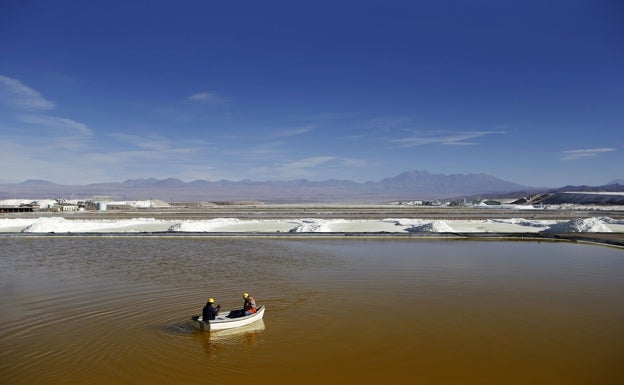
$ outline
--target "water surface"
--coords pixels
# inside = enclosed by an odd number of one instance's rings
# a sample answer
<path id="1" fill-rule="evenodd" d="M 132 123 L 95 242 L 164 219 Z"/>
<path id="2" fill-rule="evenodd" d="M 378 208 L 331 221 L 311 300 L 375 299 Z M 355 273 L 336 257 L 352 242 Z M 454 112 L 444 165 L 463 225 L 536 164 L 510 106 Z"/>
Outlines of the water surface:
<path id="1" fill-rule="evenodd" d="M 259 384 L 302 383 L 386 383 L 400 381 L 418 384 L 619 384 L 624 383 L 624 253 L 619 249 L 566 243 L 528 242 L 354 239 L 291 239 L 111 237 L 1 237 L 0 242 L 0 326 L 0 382 L 4 384 L 194 384 L 206 381 L 227 384 L 250 378 Z M 207 297 L 214 297 L 225 309 L 241 306 L 241 291 L 250 291 L 267 309 L 264 321 L 237 332 L 195 333 L 188 318 L 199 313 Z"/>

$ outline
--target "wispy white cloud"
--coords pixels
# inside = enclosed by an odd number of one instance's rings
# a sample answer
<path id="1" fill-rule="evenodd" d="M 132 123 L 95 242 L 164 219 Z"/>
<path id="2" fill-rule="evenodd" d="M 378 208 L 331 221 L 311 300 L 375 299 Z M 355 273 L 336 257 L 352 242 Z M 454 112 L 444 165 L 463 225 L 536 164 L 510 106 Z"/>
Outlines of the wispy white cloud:
<path id="1" fill-rule="evenodd" d="M 287 163 L 282 167 L 290 169 L 299 169 L 312 168 L 324 164 L 328 162 L 337 159 L 332 156 L 318 156 L 316 157 L 310 157 L 302 159 Z"/>
<path id="2" fill-rule="evenodd" d="M 310 178 L 326 174 L 322 171 L 322 167 L 333 161 L 337 160 L 337 158 L 332 156 L 318 156 L 314 157 L 309 157 L 291 161 L 285 161 L 274 166 L 267 165 L 255 167 L 250 171 L 257 176 L 265 176 L 269 179 L 275 179 Z"/>
<path id="3" fill-rule="evenodd" d="M 235 156 L 239 157 L 243 159 L 255 161 L 265 160 L 274 158 L 280 154 L 284 153 L 283 147 L 284 143 L 280 141 L 272 141 L 274 142 L 258 143 L 251 147 L 247 148 L 243 148 L 235 150 L 227 149 L 223 152 L 231 156 Z"/>
<path id="4" fill-rule="evenodd" d="M 222 154 L 230 156 L 235 156 L 246 160 L 257 161 L 261 160 L 274 159 L 289 151 L 288 139 L 311 132 L 316 128 L 313 125 L 303 126 L 269 132 L 259 132 L 231 135 L 227 138 L 235 143 L 234 145 L 222 148 Z M 248 146 L 242 143 L 252 143 Z"/>
<path id="5" fill-rule="evenodd" d="M 245 171 L 246 177 L 255 180 L 296 179 L 305 178 L 315 180 L 322 180 L 336 178 L 348 179 L 348 170 L 359 169 L 365 169 L 371 165 L 370 160 L 351 157 L 334 156 L 328 155 L 311 156 L 293 159 L 293 157 L 287 158 L 286 152 L 281 148 L 282 144 L 278 144 L 277 148 L 265 148 L 266 151 L 253 150 L 238 154 L 238 159 L 242 159 L 250 165 Z"/>
<path id="6" fill-rule="evenodd" d="M 413 127 L 415 126 L 415 122 L 411 118 L 405 117 L 385 117 L 383 118 L 378 118 L 368 119 L 359 123 L 358 122 L 359 129 L 355 132 L 351 132 L 341 136 L 338 138 L 349 140 L 372 139 L 386 138 L 391 136 L 395 132 L 414 132 Z"/>
<path id="7" fill-rule="evenodd" d="M 164 177 L 173 176 L 183 179 L 192 179 L 207 178 L 214 173 L 214 162 L 207 156 L 203 143 L 192 140 L 169 139 L 152 134 L 146 136 L 123 134 L 111 134 L 117 142 L 110 146 L 104 143 L 110 138 L 103 138 L 99 141 L 93 141 L 88 137 L 79 135 L 57 136 L 38 136 L 28 137 L 15 133 L 9 136 L 0 134 L 0 158 L 0 164 L 10 164 L 12 168 L 1 176 L 15 182 L 31 178 L 48 180 L 58 183 L 76 184 L 109 181 L 119 181 L 139 177 Z M 0 131 L 15 132 L 12 126 L 4 127 L 0 126 Z"/>
<path id="8" fill-rule="evenodd" d="M 413 119 L 409 117 L 384 117 L 382 118 L 376 118 L 370 119 L 365 122 L 365 126 L 369 129 L 388 131 L 393 130 L 400 129 L 404 129 L 410 127 L 414 127 L 415 123 Z"/>
<path id="9" fill-rule="evenodd" d="M 341 162 L 344 166 L 361 168 L 370 166 L 370 161 L 366 159 L 354 158 L 343 158 L 342 157 Z"/>
<path id="10" fill-rule="evenodd" d="M 595 157 L 601 154 L 610 152 L 615 151 L 615 148 L 595 148 L 591 149 L 585 149 L 571 150 L 563 151 L 563 160 L 574 160 L 578 159 Z"/>
<path id="11" fill-rule="evenodd" d="M 478 145 L 479 143 L 473 140 L 484 136 L 496 134 L 505 134 L 505 131 L 479 131 L 457 132 L 435 131 L 413 131 L 411 135 L 401 138 L 391 139 L 391 142 L 396 143 L 402 146 L 407 147 L 419 146 L 431 144 L 450 145 L 458 145 L 462 146 L 471 145 Z"/>
<path id="12" fill-rule="evenodd" d="M 14 117 L 17 121 L 35 126 L 39 129 L 38 134 L 53 138 L 63 135 L 77 135 L 81 137 L 91 136 L 94 132 L 85 124 L 72 119 L 52 116 L 47 112 L 56 108 L 55 104 L 45 98 L 36 90 L 24 84 L 19 80 L 5 76 L 0 75 L 0 103 L 4 104 L 14 111 Z"/>
<path id="13" fill-rule="evenodd" d="M 314 126 L 303 126 L 301 127 L 297 127 L 295 128 L 278 131 L 273 133 L 271 136 L 275 138 L 283 138 L 297 136 L 305 134 L 310 132 L 314 130 Z"/>
<path id="14" fill-rule="evenodd" d="M 10 77 L 0 75 L 0 101 L 11 108 L 22 111 L 43 111 L 55 109 L 55 104 L 52 102 L 46 99 L 37 91 L 27 86 L 20 81 Z"/>
<path id="15" fill-rule="evenodd" d="M 193 146 L 185 146 L 175 142 L 168 138 L 159 135 L 153 134 L 143 136 L 123 133 L 111 133 L 109 136 L 126 146 L 129 150 L 112 152 L 124 158 L 142 158 L 147 159 L 160 158 L 164 158 L 176 155 L 185 155 L 196 153 L 202 151 L 202 142 L 193 141 Z"/>
<path id="16" fill-rule="evenodd" d="M 89 127 L 83 123 L 67 118 L 63 118 L 45 115 L 35 114 L 22 114 L 18 115 L 18 119 L 23 122 L 36 125 L 55 128 L 56 129 L 64 129 L 73 133 L 77 133 L 83 135 L 92 135 L 93 133 Z"/>
<path id="17" fill-rule="evenodd" d="M 121 133 L 110 133 L 109 136 L 121 143 L 128 145 L 132 147 L 136 147 L 141 149 L 154 150 L 160 151 L 169 148 L 169 141 L 164 138 L 157 136 L 153 136 L 153 135 L 149 137 L 131 134 Z"/>
<path id="18" fill-rule="evenodd" d="M 203 91 L 205 92 L 199 92 L 191 95 L 187 97 L 188 101 L 205 103 L 208 104 L 219 104 L 223 103 L 228 102 L 227 98 L 217 95 L 216 93 Z"/>

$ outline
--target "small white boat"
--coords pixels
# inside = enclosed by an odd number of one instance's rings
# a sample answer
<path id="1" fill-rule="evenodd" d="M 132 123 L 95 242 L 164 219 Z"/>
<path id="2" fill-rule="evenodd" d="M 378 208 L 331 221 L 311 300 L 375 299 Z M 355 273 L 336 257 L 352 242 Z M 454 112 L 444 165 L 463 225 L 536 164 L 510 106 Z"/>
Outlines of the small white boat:
<path id="1" fill-rule="evenodd" d="M 203 316 L 196 316 L 192 317 L 194 327 L 202 331 L 214 331 L 235 328 L 247 325 L 257 321 L 262 320 L 265 309 L 265 305 L 257 308 L 256 312 L 248 316 L 238 317 L 233 318 L 229 317 L 230 312 L 224 311 L 223 314 L 218 314 L 215 320 L 203 321 Z"/>
<path id="2" fill-rule="evenodd" d="M 208 333 L 201 333 L 208 336 L 211 342 L 222 342 L 235 343 L 237 340 L 237 338 L 248 336 L 265 330 L 264 320 L 261 319 L 252 323 L 248 325 L 243 326 L 230 329 L 213 330 Z M 243 343 L 247 343 L 250 341 L 243 341 Z"/>

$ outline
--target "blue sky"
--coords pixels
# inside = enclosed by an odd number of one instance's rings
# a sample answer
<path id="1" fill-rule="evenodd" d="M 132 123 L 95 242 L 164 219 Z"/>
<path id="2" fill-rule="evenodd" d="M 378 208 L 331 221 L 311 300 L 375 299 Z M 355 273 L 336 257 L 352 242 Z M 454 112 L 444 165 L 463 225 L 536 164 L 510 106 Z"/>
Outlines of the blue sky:
<path id="1" fill-rule="evenodd" d="M 37 178 L 67 184 L 119 181 L 135 178 L 229 180 L 349 179 L 356 181 L 377 181 L 412 169 L 442 174 L 485 173 L 530 186 L 561 186 L 567 184 L 603 184 L 624 176 L 624 5 L 618 1 L 313 1 L 233 1 L 7 1 L 0 2 L 0 182 L 10 183 Z"/>

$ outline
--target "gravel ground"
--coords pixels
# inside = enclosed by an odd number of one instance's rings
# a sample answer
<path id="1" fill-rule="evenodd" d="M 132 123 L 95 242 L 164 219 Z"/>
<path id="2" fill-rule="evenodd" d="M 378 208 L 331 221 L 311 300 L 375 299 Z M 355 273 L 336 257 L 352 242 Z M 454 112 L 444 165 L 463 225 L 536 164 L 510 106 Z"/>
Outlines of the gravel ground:
<path id="1" fill-rule="evenodd" d="M 615 219 L 624 219 L 624 210 L 609 210 L 563 209 L 551 210 L 547 209 L 529 210 L 506 209 L 438 207 L 416 206 L 382 205 L 331 205 L 221 205 L 205 207 L 187 207 L 177 206 L 165 208 L 132 208 L 121 210 L 70 212 L 55 213 L 51 212 L 17 213 L 13 214 L 0 214 L 0 218 L 17 218 L 50 217 L 60 216 L 68 218 L 83 219 L 113 219 L 147 217 L 159 219 L 200 219 L 223 218 L 258 219 L 318 218 L 325 219 L 373 219 L 396 218 L 414 218 L 447 220 L 476 219 L 495 219 L 520 218 L 542 220 L 567 220 L 577 218 L 602 217 L 609 217 Z"/>

